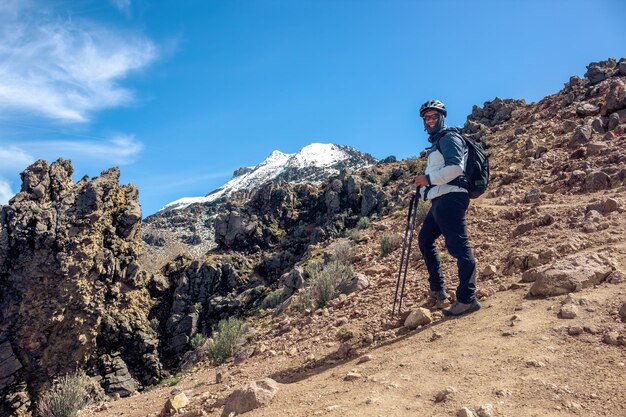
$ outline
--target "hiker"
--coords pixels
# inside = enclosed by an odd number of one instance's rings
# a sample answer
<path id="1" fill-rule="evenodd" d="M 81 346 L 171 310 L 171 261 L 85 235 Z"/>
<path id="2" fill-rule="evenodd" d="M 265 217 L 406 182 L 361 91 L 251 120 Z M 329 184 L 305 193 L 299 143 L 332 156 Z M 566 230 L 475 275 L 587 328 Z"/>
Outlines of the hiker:
<path id="1" fill-rule="evenodd" d="M 465 217 L 465 213 L 470 203 L 464 171 L 467 159 L 468 149 L 464 139 L 453 129 L 448 129 L 445 123 L 447 111 L 443 103 L 438 100 L 429 100 L 420 107 L 420 114 L 432 145 L 427 151 L 428 157 L 425 174 L 417 176 L 415 184 L 420 190 L 420 198 L 431 201 L 431 207 L 422 225 L 418 238 L 419 247 L 428 270 L 430 290 L 428 294 L 429 302 L 440 309 L 447 304 L 448 298 L 438 253 L 435 244 L 437 238 L 443 235 L 448 252 L 457 260 L 459 283 L 456 292 L 456 302 L 443 310 L 445 316 L 457 316 L 477 311 L 481 307 L 475 296 L 476 270 L 476 263 L 469 240 Z"/>

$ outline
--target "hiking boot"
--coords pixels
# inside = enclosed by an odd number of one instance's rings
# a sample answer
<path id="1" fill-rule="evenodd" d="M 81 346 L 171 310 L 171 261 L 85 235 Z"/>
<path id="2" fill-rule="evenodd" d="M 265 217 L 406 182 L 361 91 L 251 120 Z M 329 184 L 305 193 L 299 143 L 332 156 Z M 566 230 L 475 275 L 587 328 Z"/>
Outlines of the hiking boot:
<path id="1" fill-rule="evenodd" d="M 468 304 L 457 301 L 451 306 L 447 308 L 443 309 L 443 314 L 446 316 L 459 316 L 477 311 L 482 307 L 478 301 L 479 300 L 475 300 Z"/>
<path id="2" fill-rule="evenodd" d="M 445 290 L 437 291 L 430 290 L 425 304 L 429 308 L 442 309 L 449 305 L 449 297 Z"/>

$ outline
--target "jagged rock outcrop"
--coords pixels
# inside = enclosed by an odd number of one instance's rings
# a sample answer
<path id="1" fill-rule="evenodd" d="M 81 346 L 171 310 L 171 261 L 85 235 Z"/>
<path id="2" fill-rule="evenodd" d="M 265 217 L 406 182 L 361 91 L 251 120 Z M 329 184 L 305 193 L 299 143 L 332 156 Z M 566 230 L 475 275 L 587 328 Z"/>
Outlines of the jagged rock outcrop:
<path id="1" fill-rule="evenodd" d="M 22 172 L 22 190 L 1 210 L 0 227 L 0 369 L 1 416 L 29 409 L 29 397 L 37 394 L 56 376 L 71 372 L 78 368 L 87 368 L 90 374 L 98 375 L 114 387 L 113 375 L 123 368 L 129 373 L 124 387 L 135 387 L 155 383 L 161 376 L 161 365 L 158 355 L 158 336 L 149 324 L 147 314 L 152 302 L 146 289 L 150 276 L 139 267 L 136 249 L 140 238 L 141 212 L 137 197 L 138 191 L 133 185 L 119 186 L 119 169 L 110 169 L 92 180 L 84 178 L 75 184 L 71 177 L 73 170 L 70 162 L 61 159 L 49 165 L 40 159 Z M 115 352 L 114 366 L 107 366 L 104 356 Z"/>
<path id="2" fill-rule="evenodd" d="M 237 316 L 259 304 L 265 289 L 263 283 L 248 279 L 252 268 L 244 257 L 234 255 L 223 257 L 208 257 L 202 260 L 195 260 L 188 257 L 181 256 L 164 266 L 163 272 L 169 284 L 158 289 L 152 287 L 151 291 L 156 302 L 150 314 L 151 319 L 157 320 L 161 325 L 160 331 L 164 361 L 168 366 L 177 367 L 183 353 L 191 348 L 191 338 L 197 333 L 210 334 L 214 325 L 220 320 L 232 316 Z"/>
<path id="3" fill-rule="evenodd" d="M 215 219 L 215 240 L 219 249 L 232 249 L 245 252 L 253 252 L 277 246 L 282 242 L 296 254 L 301 253 L 311 244 L 329 236 L 335 236 L 347 228 L 353 227 L 361 217 L 388 213 L 391 197 L 385 192 L 371 168 L 357 173 L 347 170 L 323 183 L 321 187 L 307 184 L 270 183 L 260 188 L 250 199 L 241 206 L 232 205 Z M 394 179 L 400 178 L 404 174 L 404 170 L 398 168 Z"/>

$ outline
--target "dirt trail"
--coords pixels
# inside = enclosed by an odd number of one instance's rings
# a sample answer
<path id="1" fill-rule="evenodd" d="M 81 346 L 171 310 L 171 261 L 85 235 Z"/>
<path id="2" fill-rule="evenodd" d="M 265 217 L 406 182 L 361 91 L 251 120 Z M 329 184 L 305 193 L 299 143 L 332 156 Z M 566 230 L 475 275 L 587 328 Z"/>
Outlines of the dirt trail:
<path id="1" fill-rule="evenodd" d="M 576 294 L 576 299 L 584 299 L 587 305 L 574 320 L 558 319 L 559 299 L 525 299 L 526 289 L 502 292 L 484 301 L 482 310 L 466 317 L 447 320 L 440 319 L 428 326 L 392 339 L 347 361 L 330 361 L 316 369 L 292 377 L 296 382 L 284 384 L 270 406 L 252 411 L 248 416 L 302 416 L 325 415 L 358 416 L 455 416 L 461 406 L 476 410 L 482 405 L 493 404 L 495 416 L 534 416 L 595 415 L 618 416 L 626 415 L 626 354 L 623 348 L 602 343 L 600 329 L 607 324 L 606 311 L 616 307 L 615 294 L 626 300 L 626 284 L 605 284 Z M 215 369 L 204 369 L 186 376 L 175 388 L 183 390 L 190 398 L 194 407 L 203 405 L 210 415 L 220 415 L 221 409 L 210 410 L 208 406 L 227 393 L 229 386 L 215 383 Z M 154 415 L 171 395 L 172 388 L 162 387 L 145 394 L 113 402 L 108 410 L 82 414 L 102 416 L 137 416 Z M 289 360 L 278 362 L 274 356 L 265 360 L 251 359 L 229 370 L 238 381 L 269 376 L 282 380 L 276 371 L 289 365 Z M 436 394 L 450 385 L 455 391 L 446 402 L 435 402 Z M 583 327 L 599 332 L 595 334 L 585 332 L 577 336 L 567 335 L 570 327 Z M 362 376 L 353 381 L 343 381 L 348 372 L 356 372 Z M 369 355 L 371 360 L 358 364 L 365 355 Z"/>

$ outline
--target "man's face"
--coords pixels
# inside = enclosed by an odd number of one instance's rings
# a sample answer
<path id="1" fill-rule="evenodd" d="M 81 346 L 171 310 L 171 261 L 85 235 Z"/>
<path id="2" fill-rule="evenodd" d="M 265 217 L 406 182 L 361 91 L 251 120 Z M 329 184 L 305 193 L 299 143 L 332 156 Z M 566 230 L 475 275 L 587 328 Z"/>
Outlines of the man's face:
<path id="1" fill-rule="evenodd" d="M 429 129 L 432 129 L 437 123 L 439 116 L 439 115 L 438 111 L 431 109 L 424 112 L 423 116 L 422 116 L 426 125 Z"/>

